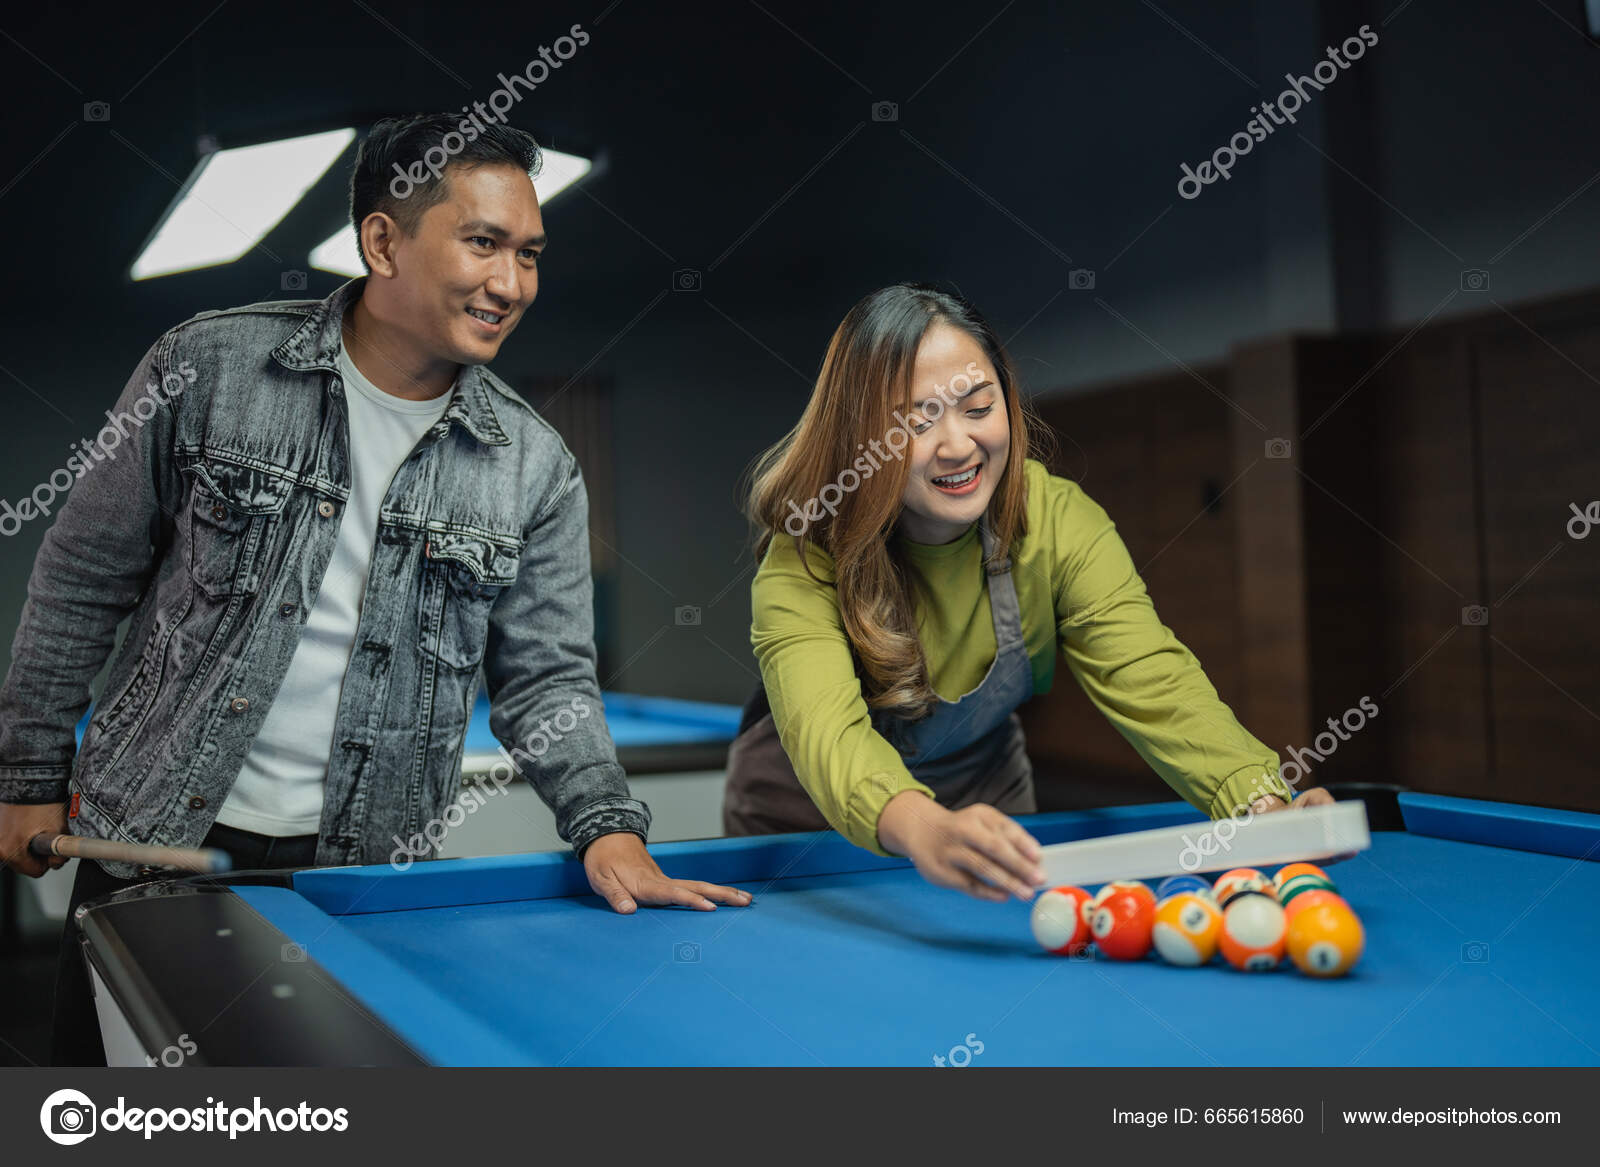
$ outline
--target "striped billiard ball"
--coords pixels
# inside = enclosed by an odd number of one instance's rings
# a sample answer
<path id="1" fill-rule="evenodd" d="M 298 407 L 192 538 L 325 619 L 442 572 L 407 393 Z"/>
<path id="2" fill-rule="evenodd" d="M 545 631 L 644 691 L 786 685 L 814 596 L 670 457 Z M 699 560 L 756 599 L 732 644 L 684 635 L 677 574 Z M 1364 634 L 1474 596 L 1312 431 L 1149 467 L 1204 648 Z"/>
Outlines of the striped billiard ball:
<path id="1" fill-rule="evenodd" d="M 1284 953 L 1287 928 L 1284 910 L 1274 897 L 1267 893 L 1246 893 L 1235 898 L 1224 911 L 1219 941 L 1219 948 L 1225 960 L 1235 968 L 1248 971 L 1263 971 L 1276 968 Z"/>
<path id="2" fill-rule="evenodd" d="M 1157 886 L 1155 893 L 1158 905 L 1170 897 L 1184 891 L 1198 893 L 1215 899 L 1215 894 L 1209 881 L 1199 875 L 1187 874 L 1168 877 Z"/>
<path id="3" fill-rule="evenodd" d="M 1162 900 L 1156 911 L 1152 937 L 1154 948 L 1167 963 L 1185 967 L 1195 967 L 1209 962 L 1215 954 L 1222 925 L 1222 913 L 1209 896 L 1193 891 L 1180 891 Z"/>
<path id="4" fill-rule="evenodd" d="M 1320 877 L 1325 880 L 1330 879 L 1323 869 L 1313 864 L 1305 862 L 1288 863 L 1273 876 L 1273 884 L 1275 889 L 1280 890 L 1285 882 L 1299 875 L 1312 875 Z"/>
<path id="5" fill-rule="evenodd" d="M 1035 900 L 1030 916 L 1032 932 L 1038 944 L 1047 951 L 1059 955 L 1077 955 L 1086 949 L 1091 940 L 1088 920 L 1083 910 L 1091 897 L 1084 888 L 1073 886 L 1060 886 L 1041 893 Z"/>
<path id="6" fill-rule="evenodd" d="M 1333 892 L 1337 890 L 1332 882 L 1324 877 L 1307 874 L 1293 876 L 1278 888 L 1278 900 L 1286 906 L 1297 897 L 1308 892 L 1320 890 Z"/>

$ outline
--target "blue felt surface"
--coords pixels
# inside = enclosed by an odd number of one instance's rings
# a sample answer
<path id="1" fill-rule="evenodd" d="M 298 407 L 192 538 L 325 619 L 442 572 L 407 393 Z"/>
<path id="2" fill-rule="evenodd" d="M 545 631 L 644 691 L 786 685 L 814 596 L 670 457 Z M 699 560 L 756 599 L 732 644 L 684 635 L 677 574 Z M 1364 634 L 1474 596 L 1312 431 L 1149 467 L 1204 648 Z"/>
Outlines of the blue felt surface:
<path id="1" fill-rule="evenodd" d="M 764 860 L 789 862 L 787 877 L 747 883 L 757 904 L 709 913 L 651 910 L 618 917 L 590 894 L 475 903 L 462 891 L 510 879 L 507 868 L 428 872 L 448 864 L 418 865 L 414 891 L 455 887 L 444 907 L 341 914 L 341 931 L 361 944 L 311 946 L 312 955 L 364 998 L 373 977 L 439 1061 L 471 1064 L 484 1029 L 498 1033 L 526 1063 L 575 1065 L 929 1065 L 971 1035 L 984 1046 L 972 1065 L 1600 1065 L 1600 1012 L 1592 1006 L 1593 969 L 1600 954 L 1600 863 L 1403 833 L 1378 833 L 1372 850 L 1328 870 L 1367 928 L 1367 952 L 1351 977 L 1324 983 L 1295 973 L 1241 974 L 1216 964 L 1199 970 L 1051 957 L 1033 947 L 1026 904 L 990 905 L 932 887 L 903 864 L 826 873 L 815 849 L 768 852 Z M 1030 824 L 1041 838 L 1155 825 L 1183 809 L 1172 806 L 1039 818 Z M 677 875 L 700 876 L 746 839 L 680 845 L 662 864 Z M 351 889 L 407 886 L 342 871 L 323 872 L 304 887 L 326 903 Z M 306 924 L 258 903 L 258 909 L 288 934 Z M 469 1013 L 474 1023 L 453 1022 L 434 1003 Z M 408 979 L 399 989 L 389 969 L 402 968 Z"/>
<path id="2" fill-rule="evenodd" d="M 341 970 L 350 983 L 358 985 L 359 1002 L 436 1065 L 477 1066 L 540 1065 L 528 1057 L 528 1047 L 506 1040 L 492 1020 L 439 994 L 426 979 L 415 976 L 379 946 L 371 945 L 337 918 L 328 915 L 288 888 L 246 885 L 235 888 L 235 893 L 325 968 Z"/>

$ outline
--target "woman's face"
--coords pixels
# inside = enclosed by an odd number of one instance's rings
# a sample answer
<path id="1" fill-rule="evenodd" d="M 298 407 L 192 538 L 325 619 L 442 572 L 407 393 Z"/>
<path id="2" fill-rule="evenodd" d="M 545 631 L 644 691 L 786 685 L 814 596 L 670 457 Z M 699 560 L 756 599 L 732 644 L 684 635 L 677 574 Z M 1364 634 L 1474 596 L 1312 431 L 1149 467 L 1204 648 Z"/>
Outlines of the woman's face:
<path id="1" fill-rule="evenodd" d="M 941 321 L 930 327 L 919 347 L 912 377 L 912 409 L 904 415 L 914 435 L 907 456 L 911 466 L 898 525 L 907 538 L 917 543 L 940 544 L 954 541 L 982 516 L 1007 466 L 1010 439 L 1006 408 L 996 374 L 980 345 L 964 331 Z"/>

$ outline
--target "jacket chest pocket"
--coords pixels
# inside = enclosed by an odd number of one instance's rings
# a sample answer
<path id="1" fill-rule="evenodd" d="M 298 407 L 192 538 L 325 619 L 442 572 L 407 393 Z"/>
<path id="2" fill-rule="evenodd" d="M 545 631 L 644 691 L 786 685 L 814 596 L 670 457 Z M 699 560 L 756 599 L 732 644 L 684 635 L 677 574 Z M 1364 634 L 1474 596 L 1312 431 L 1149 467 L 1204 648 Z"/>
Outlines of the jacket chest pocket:
<path id="1" fill-rule="evenodd" d="M 515 581 L 523 541 L 515 536 L 486 537 L 449 532 L 429 532 L 424 546 L 420 641 L 423 651 L 453 670 L 476 670 L 484 657 L 490 609 L 503 591 Z"/>
<path id="2" fill-rule="evenodd" d="M 288 480 L 259 470 L 216 463 L 196 462 L 185 470 L 194 477 L 187 518 L 189 570 L 197 587 L 214 600 L 255 593 L 261 584 L 262 544 L 268 525 L 283 512 L 292 486 Z"/>

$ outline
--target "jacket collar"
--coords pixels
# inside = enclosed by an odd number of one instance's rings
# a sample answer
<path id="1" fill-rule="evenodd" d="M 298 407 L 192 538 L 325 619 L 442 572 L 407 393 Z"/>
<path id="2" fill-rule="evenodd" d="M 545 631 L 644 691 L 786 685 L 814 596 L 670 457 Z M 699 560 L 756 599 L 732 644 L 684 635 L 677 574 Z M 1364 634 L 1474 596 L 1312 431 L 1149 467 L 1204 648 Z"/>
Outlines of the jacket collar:
<path id="1" fill-rule="evenodd" d="M 314 306 L 301 326 L 272 351 L 272 356 L 287 369 L 304 372 L 319 369 L 336 372 L 338 354 L 342 345 L 342 322 L 346 309 L 360 297 L 367 277 L 361 276 L 347 282 Z M 477 440 L 486 445 L 510 445 L 511 441 L 500 424 L 492 404 L 490 388 L 482 366 L 468 365 L 461 367 L 456 390 L 443 416 L 443 420 L 458 424 Z"/>

